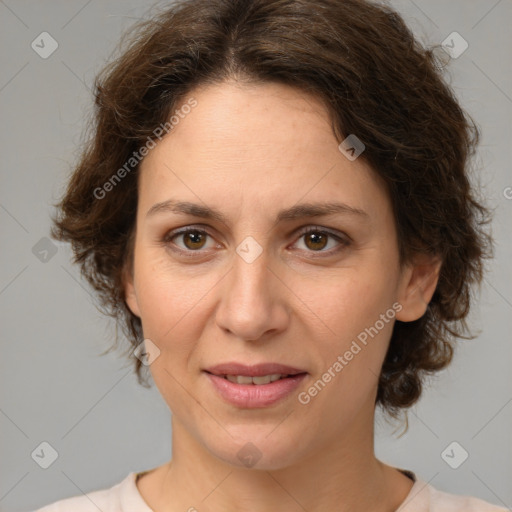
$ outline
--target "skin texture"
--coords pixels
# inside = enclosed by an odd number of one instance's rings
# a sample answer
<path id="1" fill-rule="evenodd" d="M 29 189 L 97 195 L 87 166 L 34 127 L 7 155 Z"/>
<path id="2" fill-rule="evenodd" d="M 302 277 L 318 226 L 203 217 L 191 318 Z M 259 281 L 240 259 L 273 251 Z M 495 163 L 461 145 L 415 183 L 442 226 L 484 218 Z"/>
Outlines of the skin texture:
<path id="1" fill-rule="evenodd" d="M 148 505 L 158 512 L 179 510 L 234 511 L 302 510 L 315 511 L 394 511 L 407 496 L 413 481 L 374 458 L 374 407 L 378 377 L 395 321 L 390 321 L 306 406 L 298 402 L 297 393 L 267 408 L 245 409 L 223 402 L 202 370 L 222 362 L 235 361 L 247 364 L 277 361 L 309 372 L 299 391 L 307 390 L 350 346 L 356 336 L 374 323 L 397 302 L 401 305 L 397 320 L 410 321 L 422 317 L 435 289 L 440 263 L 423 255 L 401 270 L 391 204 L 381 180 L 361 158 L 350 162 L 339 150 L 324 106 L 315 98 L 288 86 L 276 84 L 242 84 L 233 81 L 199 87 L 191 93 L 198 105 L 151 151 L 141 164 L 133 271 L 126 271 L 126 303 L 141 320 L 145 337 L 157 345 L 161 353 L 150 366 L 153 380 L 172 412 L 173 460 L 140 477 L 137 485 Z M 304 203 L 342 202 L 366 212 L 366 216 L 345 213 L 275 222 L 278 210 Z M 226 222 L 169 212 L 146 215 L 154 204 L 172 198 L 218 209 L 226 216 Z M 262 247 L 262 254 L 250 264 L 237 254 L 236 247 L 249 235 Z M 345 246 L 333 237 L 312 244 L 300 230 L 317 226 L 351 242 Z M 249 441 L 262 453 L 256 467 L 246 468 L 236 454 Z M 170 231 L 192 225 L 210 233 L 198 241 L 184 234 L 165 240 Z M 179 248 L 192 256 L 179 254 Z"/>

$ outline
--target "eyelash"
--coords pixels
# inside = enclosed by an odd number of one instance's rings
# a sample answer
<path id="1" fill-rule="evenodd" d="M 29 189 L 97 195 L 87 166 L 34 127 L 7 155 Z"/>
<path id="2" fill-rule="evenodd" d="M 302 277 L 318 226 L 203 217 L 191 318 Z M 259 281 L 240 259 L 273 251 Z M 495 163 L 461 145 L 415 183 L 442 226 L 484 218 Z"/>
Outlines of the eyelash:
<path id="1" fill-rule="evenodd" d="M 312 253 L 317 257 L 323 257 L 335 255 L 350 245 L 351 241 L 347 235 L 343 237 L 336 234 L 319 226 L 311 226 L 300 231 L 297 235 L 297 240 L 298 240 L 307 235 L 312 233 L 325 235 L 336 240 L 340 244 L 337 248 L 326 251 L 322 250 L 317 251 L 309 250 L 306 251 Z M 187 226 L 187 227 L 167 233 L 163 238 L 162 242 L 173 251 L 187 256 L 188 257 L 193 257 L 202 252 L 202 249 L 194 250 L 182 249 L 173 244 L 176 247 L 170 247 L 171 240 L 181 235 L 185 235 L 189 233 L 196 233 L 213 237 L 209 232 L 199 227 Z M 317 256 L 318 253 L 325 255 L 323 256 Z"/>

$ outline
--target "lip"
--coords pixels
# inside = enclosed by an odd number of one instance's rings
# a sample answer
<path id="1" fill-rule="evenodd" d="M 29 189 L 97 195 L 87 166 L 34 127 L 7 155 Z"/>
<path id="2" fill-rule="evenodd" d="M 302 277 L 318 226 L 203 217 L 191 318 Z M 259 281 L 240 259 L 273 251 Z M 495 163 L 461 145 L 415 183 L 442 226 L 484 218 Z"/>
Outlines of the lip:
<path id="1" fill-rule="evenodd" d="M 268 407 L 290 396 L 309 373 L 293 367 L 276 363 L 268 363 L 250 366 L 234 363 L 225 363 L 203 371 L 216 391 L 225 401 L 239 408 L 261 408 Z M 272 374 L 285 374 L 289 377 L 261 385 L 232 383 L 223 377 L 225 375 L 261 376 Z"/>
<path id="2" fill-rule="evenodd" d="M 254 377 L 274 374 L 293 375 L 307 373 L 305 370 L 277 363 L 263 363 L 255 365 L 246 365 L 234 362 L 227 362 L 205 369 L 205 371 L 211 374 L 219 376 L 230 375 L 249 376 Z"/>

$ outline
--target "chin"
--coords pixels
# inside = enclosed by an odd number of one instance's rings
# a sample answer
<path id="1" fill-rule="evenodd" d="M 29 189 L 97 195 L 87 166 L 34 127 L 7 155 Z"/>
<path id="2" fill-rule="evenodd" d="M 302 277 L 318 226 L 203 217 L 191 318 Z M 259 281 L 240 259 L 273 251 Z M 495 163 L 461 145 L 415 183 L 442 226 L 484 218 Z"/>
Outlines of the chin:
<path id="1" fill-rule="evenodd" d="M 233 437 L 228 440 L 224 437 L 223 442 L 217 444 L 205 443 L 212 455 L 237 468 L 242 468 L 258 470 L 278 470 L 283 469 L 295 463 L 298 457 L 297 446 L 304 446 L 304 439 L 295 438 L 287 433 L 285 429 L 280 433 L 272 432 L 272 428 L 263 428 L 259 427 L 249 428 L 236 428 L 236 435 L 230 430 Z"/>

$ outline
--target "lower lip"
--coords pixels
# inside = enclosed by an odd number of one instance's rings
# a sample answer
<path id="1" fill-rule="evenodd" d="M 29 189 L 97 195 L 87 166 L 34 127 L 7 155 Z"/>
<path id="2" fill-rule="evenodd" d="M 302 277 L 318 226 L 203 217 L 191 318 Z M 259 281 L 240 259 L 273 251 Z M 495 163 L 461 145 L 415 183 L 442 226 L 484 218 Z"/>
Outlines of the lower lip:
<path id="1" fill-rule="evenodd" d="M 224 378 L 205 372 L 208 377 L 222 398 L 234 405 L 241 408 L 260 408 L 267 407 L 283 399 L 292 393 L 300 384 L 306 376 L 306 373 L 295 375 L 266 384 L 259 385 L 249 384 L 240 384 L 234 383 Z"/>

